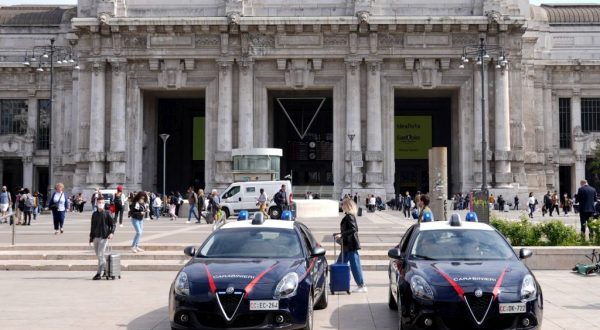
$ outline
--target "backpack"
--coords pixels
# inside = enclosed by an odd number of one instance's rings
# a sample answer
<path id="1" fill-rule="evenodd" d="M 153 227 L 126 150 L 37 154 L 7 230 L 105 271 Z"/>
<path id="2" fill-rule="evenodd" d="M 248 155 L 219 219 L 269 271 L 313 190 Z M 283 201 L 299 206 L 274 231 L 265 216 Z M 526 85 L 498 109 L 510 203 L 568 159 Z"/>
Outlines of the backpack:
<path id="1" fill-rule="evenodd" d="M 274 196 L 274 198 L 273 198 L 276 204 L 279 205 L 284 203 L 284 197 L 280 189 Z"/>
<path id="2" fill-rule="evenodd" d="M 26 198 L 24 203 L 26 208 L 32 208 L 34 205 L 34 197 L 32 195 L 28 194 Z"/>
<path id="3" fill-rule="evenodd" d="M 117 194 L 114 195 L 114 201 L 113 199 L 114 204 L 121 205 L 122 205 L 122 194 L 117 196 Z"/>

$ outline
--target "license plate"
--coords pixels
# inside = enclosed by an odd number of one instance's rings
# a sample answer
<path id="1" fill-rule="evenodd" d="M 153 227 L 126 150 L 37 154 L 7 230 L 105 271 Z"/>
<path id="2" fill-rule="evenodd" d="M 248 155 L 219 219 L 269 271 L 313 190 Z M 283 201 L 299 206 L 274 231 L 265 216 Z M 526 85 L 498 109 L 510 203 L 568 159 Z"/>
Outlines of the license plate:
<path id="1" fill-rule="evenodd" d="M 526 311 L 526 304 L 524 303 L 500 303 L 499 306 L 499 313 L 502 314 L 523 313 L 527 312 Z"/>
<path id="2" fill-rule="evenodd" d="M 278 310 L 279 308 L 279 301 L 277 300 L 253 300 L 251 301 L 250 302 L 250 310 Z"/>

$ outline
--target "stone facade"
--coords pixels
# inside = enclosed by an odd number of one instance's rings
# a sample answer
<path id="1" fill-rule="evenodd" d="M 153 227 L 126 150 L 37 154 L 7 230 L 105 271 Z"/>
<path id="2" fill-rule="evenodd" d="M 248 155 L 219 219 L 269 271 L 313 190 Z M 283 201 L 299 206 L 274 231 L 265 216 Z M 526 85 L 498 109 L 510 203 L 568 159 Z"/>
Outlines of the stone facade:
<path id="1" fill-rule="evenodd" d="M 203 96 L 206 122 L 205 179 L 207 188 L 221 188 L 232 181 L 232 148 L 267 148 L 272 146 L 267 95 L 268 90 L 331 90 L 333 97 L 333 171 L 335 196 L 349 189 L 352 179 L 355 187 L 390 196 L 394 194 L 394 97 L 397 92 L 451 93 L 452 103 L 452 193 L 481 187 L 481 159 L 488 162 L 488 181 L 493 191 L 508 193 L 559 189 L 559 165 L 573 165 L 572 184 L 584 176 L 585 161 L 598 136 L 581 132 L 579 98 L 600 96 L 600 51 L 600 23 L 591 21 L 560 25 L 549 15 L 550 7 L 538 7 L 521 0 L 444 0 L 419 4 L 406 0 L 332 0 L 328 1 L 254 0 L 172 0 L 167 7 L 155 0 L 79 0 L 76 17 L 48 27 L 28 28 L 8 24 L 0 26 L 0 47 L 15 57 L 35 45 L 43 44 L 50 29 L 59 44 L 74 47 L 82 70 L 57 69 L 55 78 L 53 148 L 54 171 L 52 181 L 63 181 L 76 192 L 87 191 L 98 186 L 124 184 L 128 190 L 157 190 L 157 125 L 144 116 L 152 102 L 146 95 L 157 92 L 192 92 Z M 34 108 L 38 98 L 49 98 L 48 77 L 7 58 L 0 65 L 0 98 L 27 98 Z M 45 152 L 36 150 L 31 128 L 25 136 L 0 136 L 0 157 L 23 158 L 24 186 L 33 185 L 32 163 L 43 165 Z M 473 61 L 460 68 L 463 46 L 477 44 L 480 38 L 505 49 L 509 68 L 496 70 L 492 61 L 485 61 L 484 89 L 478 67 Z M 559 149 L 558 97 L 572 98 L 572 149 Z M 488 152 L 482 153 L 481 111 L 486 111 Z M 350 160 L 363 160 L 365 166 L 351 173 Z M 36 128 L 34 112 L 30 110 L 29 127 Z M 356 135 L 351 151 L 347 133 Z M 481 109 L 480 97 L 486 97 L 485 109 Z M 6 146 L 20 144 L 16 151 Z"/>

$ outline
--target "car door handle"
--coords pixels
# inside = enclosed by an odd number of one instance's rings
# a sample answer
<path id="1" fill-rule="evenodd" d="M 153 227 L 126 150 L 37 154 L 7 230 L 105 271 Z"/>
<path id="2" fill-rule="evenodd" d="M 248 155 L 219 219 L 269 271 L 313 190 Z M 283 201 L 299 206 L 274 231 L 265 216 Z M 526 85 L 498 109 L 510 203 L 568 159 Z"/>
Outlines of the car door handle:
<path id="1" fill-rule="evenodd" d="M 240 203 L 242 200 L 242 198 L 240 196 L 239 199 Z"/>

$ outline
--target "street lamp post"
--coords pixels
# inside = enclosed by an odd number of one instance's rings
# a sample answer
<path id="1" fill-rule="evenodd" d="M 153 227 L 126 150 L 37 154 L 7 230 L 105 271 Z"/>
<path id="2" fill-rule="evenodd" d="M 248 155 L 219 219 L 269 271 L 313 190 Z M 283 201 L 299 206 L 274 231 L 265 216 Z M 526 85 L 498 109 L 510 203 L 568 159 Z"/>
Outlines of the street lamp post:
<path id="1" fill-rule="evenodd" d="M 71 47 L 59 46 L 55 46 L 55 39 L 51 37 L 49 46 L 34 46 L 31 52 L 32 54 L 30 58 L 27 51 L 22 64 L 26 67 L 33 67 L 37 64 L 36 72 L 44 72 L 45 70 L 49 70 L 50 76 L 50 81 L 49 85 L 50 89 L 50 93 L 48 119 L 48 162 L 48 196 L 49 198 L 52 187 L 53 170 L 52 167 L 52 151 L 53 143 L 52 132 L 53 94 L 53 83 L 54 59 L 57 59 L 56 64 L 66 64 L 73 67 L 74 70 L 79 70 L 80 68 L 73 54 Z M 39 54 L 36 58 L 36 53 Z"/>
<path id="2" fill-rule="evenodd" d="M 163 184 L 162 188 L 163 194 L 163 199 L 165 195 L 166 197 L 166 145 L 167 139 L 171 136 L 168 134 L 160 134 L 160 136 L 163 141 Z"/>
<path id="3" fill-rule="evenodd" d="M 484 194 L 487 190 L 487 146 L 486 133 L 485 92 L 485 83 L 484 78 L 485 66 L 485 62 L 492 59 L 492 56 L 496 56 L 496 69 L 505 69 L 508 64 L 503 47 L 496 45 L 487 45 L 484 40 L 484 38 L 480 38 L 479 44 L 465 46 L 463 49 L 463 53 L 461 59 L 462 62 L 458 68 L 464 69 L 464 64 L 469 62 L 469 57 L 475 57 L 477 66 L 479 64 L 481 81 L 481 109 L 482 113 L 481 117 L 482 135 L 482 185 L 481 189 Z"/>
<path id="4" fill-rule="evenodd" d="M 348 134 L 348 137 L 350 141 L 350 153 L 351 169 L 351 173 L 350 184 L 351 182 L 350 189 L 351 189 L 350 193 L 350 197 L 353 198 L 353 155 L 353 140 L 355 136 L 355 134 Z"/>

